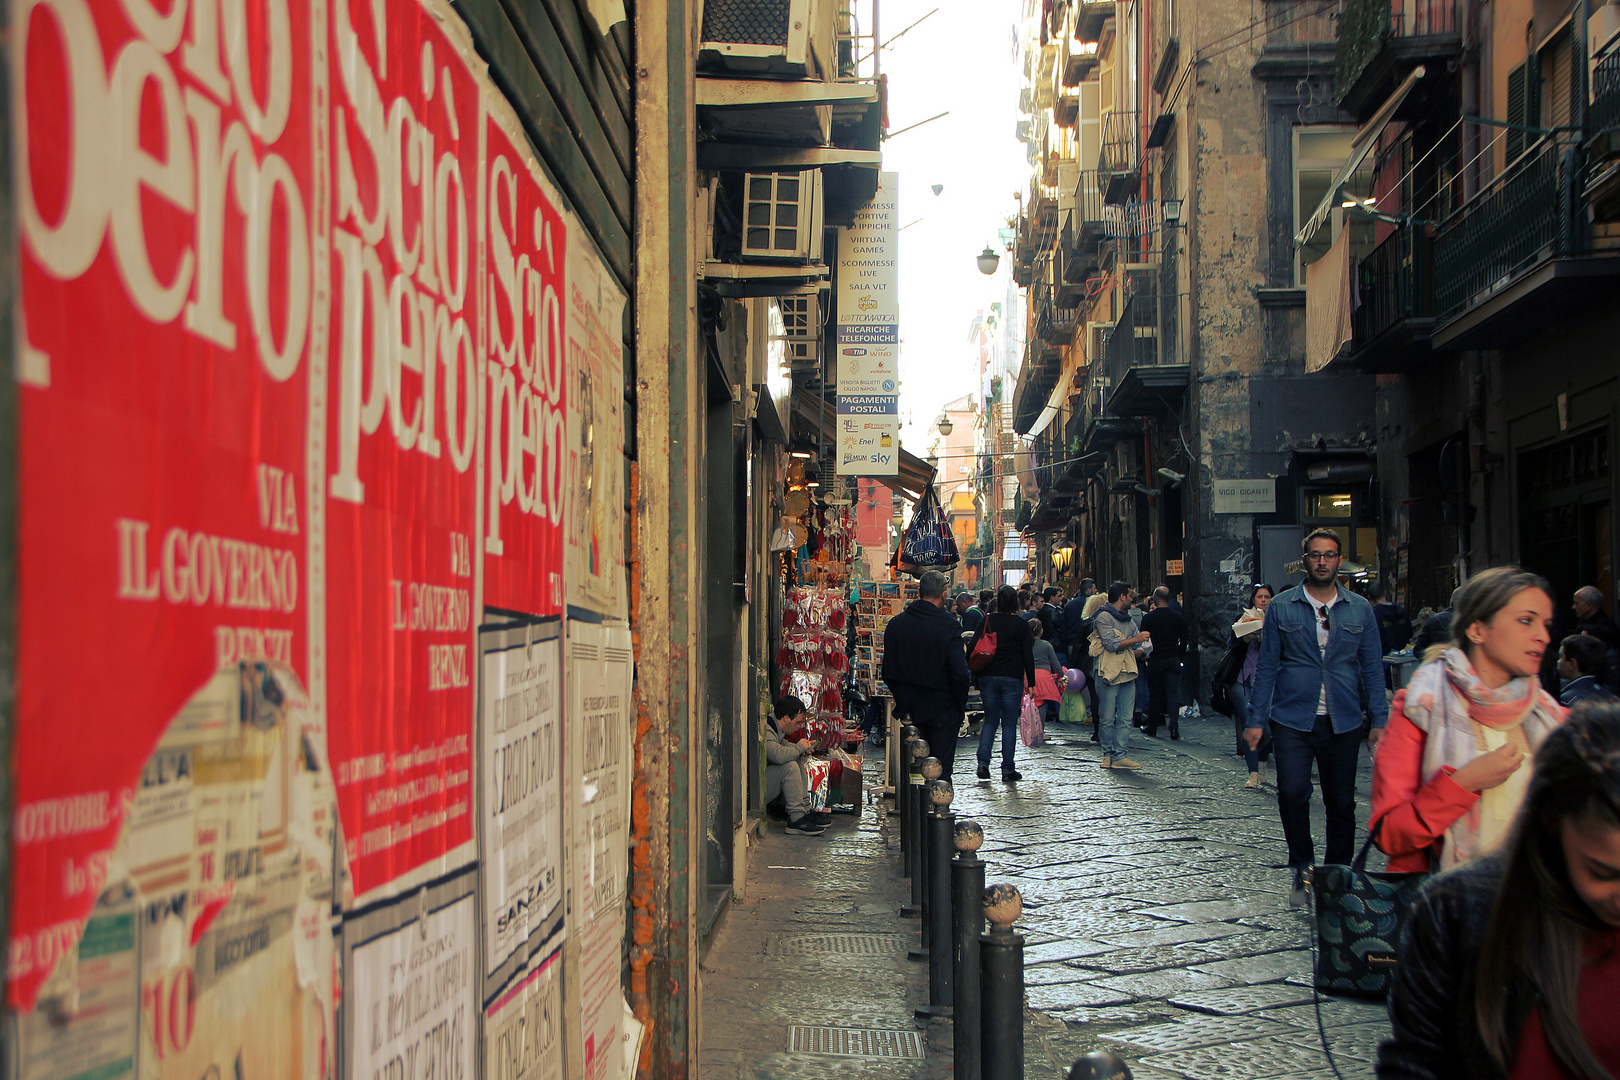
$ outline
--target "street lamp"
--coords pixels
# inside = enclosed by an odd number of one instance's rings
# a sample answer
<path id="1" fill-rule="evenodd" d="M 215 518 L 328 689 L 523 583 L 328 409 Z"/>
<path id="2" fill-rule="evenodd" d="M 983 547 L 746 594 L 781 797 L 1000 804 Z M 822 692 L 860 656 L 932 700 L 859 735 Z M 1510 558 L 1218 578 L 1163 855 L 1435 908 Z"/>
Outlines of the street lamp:
<path id="1" fill-rule="evenodd" d="M 937 422 L 937 428 L 941 435 L 948 435 L 952 432 L 954 427 L 953 423 L 943 412 Z"/>
<path id="2" fill-rule="evenodd" d="M 991 276 L 995 274 L 999 266 L 999 256 L 988 244 L 983 252 L 977 257 L 977 266 L 981 273 L 987 276 Z"/>

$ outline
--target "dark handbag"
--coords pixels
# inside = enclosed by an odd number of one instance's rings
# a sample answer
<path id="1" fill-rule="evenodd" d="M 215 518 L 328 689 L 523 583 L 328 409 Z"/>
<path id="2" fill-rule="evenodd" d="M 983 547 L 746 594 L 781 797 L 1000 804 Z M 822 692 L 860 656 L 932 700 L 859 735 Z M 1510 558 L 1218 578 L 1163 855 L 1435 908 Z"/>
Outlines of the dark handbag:
<path id="1" fill-rule="evenodd" d="M 1315 867 L 1312 872 L 1317 949 L 1314 985 L 1320 993 L 1383 1000 L 1397 962 L 1397 949 L 1406 918 L 1420 888 L 1429 875 L 1424 873 L 1373 872 L 1366 869 L 1367 857 L 1382 824 L 1375 825 L 1350 866 L 1332 864 Z"/>
<path id="2" fill-rule="evenodd" d="M 1236 715 L 1236 704 L 1231 695 L 1231 684 L 1223 683 L 1217 681 L 1212 684 L 1210 698 L 1210 707 L 1219 714 L 1234 719 Z"/>
<path id="3" fill-rule="evenodd" d="M 1237 682 L 1247 656 L 1247 639 L 1237 639 L 1230 643 L 1217 666 L 1213 675 L 1213 683 L 1218 686 L 1229 687 Z"/>

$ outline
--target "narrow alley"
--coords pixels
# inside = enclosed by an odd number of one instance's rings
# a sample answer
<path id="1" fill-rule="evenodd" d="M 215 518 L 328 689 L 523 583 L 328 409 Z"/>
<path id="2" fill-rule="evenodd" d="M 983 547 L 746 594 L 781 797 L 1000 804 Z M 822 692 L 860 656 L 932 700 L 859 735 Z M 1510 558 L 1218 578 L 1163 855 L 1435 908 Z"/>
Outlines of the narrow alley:
<path id="1" fill-rule="evenodd" d="M 1045 747 L 1020 750 L 1018 784 L 975 781 L 960 768 L 954 812 L 983 826 L 987 882 L 1012 882 L 1024 897 L 1024 914 L 1014 927 L 1025 936 L 1025 1075 L 1033 1080 L 1060 1077 L 1077 1055 L 1106 1048 L 1126 1057 L 1136 1080 L 1331 1077 L 1312 1002 L 1307 914 L 1289 907 L 1274 789 L 1244 790 L 1242 763 L 1229 753 L 1230 721 L 1212 717 L 1185 723 L 1181 741 L 1134 736 L 1132 753 L 1145 767 L 1138 773 L 1099 769 L 1088 729 L 1053 724 Z M 840 815 L 822 837 L 797 837 L 768 822 L 745 886 L 705 959 L 701 1080 L 874 1077 L 935 1080 L 952 1075 L 950 1021 L 915 1022 L 912 1009 L 927 999 L 926 965 L 905 958 L 918 933 L 915 921 L 897 916 L 908 887 L 900 872 L 897 819 L 881 819 L 869 804 L 856 822 Z M 1320 1016 L 1344 1080 L 1370 1078 L 1375 1048 L 1388 1029 L 1382 1005 L 1323 998 Z M 1364 817 L 1371 764 L 1363 753 L 1358 802 Z M 1316 835 L 1323 835 L 1320 800 L 1313 804 Z M 957 761 L 971 761 L 971 744 L 961 741 Z M 806 1029 L 833 1028 L 816 1042 Z"/>

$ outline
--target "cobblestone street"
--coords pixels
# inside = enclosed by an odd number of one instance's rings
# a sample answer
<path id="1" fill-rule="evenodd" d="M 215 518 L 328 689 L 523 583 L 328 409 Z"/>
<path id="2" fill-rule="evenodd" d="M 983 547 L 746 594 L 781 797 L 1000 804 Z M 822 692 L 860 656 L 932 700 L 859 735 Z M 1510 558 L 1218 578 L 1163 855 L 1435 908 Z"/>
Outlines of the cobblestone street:
<path id="1" fill-rule="evenodd" d="M 984 826 L 987 881 L 1015 883 L 1026 903 L 1016 928 L 1026 936 L 1026 1077 L 1051 1079 L 1082 1052 L 1107 1047 L 1127 1057 L 1137 1078 L 1315 1078 L 1332 1076 L 1318 1036 L 1311 992 L 1308 916 L 1291 908 L 1274 789 L 1245 791 L 1243 762 L 1231 754 L 1231 722 L 1214 717 L 1184 723 L 1182 741 L 1133 734 L 1132 755 L 1145 767 L 1138 773 L 1099 769 L 1089 730 L 1053 725 L 1048 745 L 1033 751 L 1020 747 L 1017 785 L 972 780 L 973 750 L 967 739 L 958 745 L 956 812 Z M 913 1021 L 912 1010 L 926 999 L 926 967 L 904 956 L 917 937 L 916 921 L 896 917 L 905 893 L 893 821 L 881 824 L 869 808 L 856 825 L 840 817 L 822 837 L 785 836 L 774 822 L 751 852 L 747 892 L 733 907 L 705 962 L 702 1080 L 764 1080 L 775 1077 L 943 1077 L 951 1074 L 950 1023 Z M 1388 1030 L 1382 1005 L 1326 999 L 1321 1011 L 1329 1042 L 1345 1080 L 1371 1078 L 1374 1050 Z M 1363 752 L 1358 817 L 1364 820 L 1371 761 Z M 920 1034 L 917 1058 L 905 1036 L 844 1034 L 847 1029 Z M 1323 831 L 1320 801 L 1313 807 L 1319 852 Z"/>

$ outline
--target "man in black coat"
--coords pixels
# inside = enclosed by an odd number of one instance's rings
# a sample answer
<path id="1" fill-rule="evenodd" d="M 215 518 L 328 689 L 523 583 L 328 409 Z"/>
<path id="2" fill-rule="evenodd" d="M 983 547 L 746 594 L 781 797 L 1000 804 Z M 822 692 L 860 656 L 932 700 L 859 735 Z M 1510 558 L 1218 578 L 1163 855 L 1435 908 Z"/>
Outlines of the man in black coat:
<path id="1" fill-rule="evenodd" d="M 946 578 L 937 571 L 926 571 L 919 581 L 919 598 L 886 624 L 881 677 L 890 689 L 896 708 L 907 715 L 942 766 L 942 779 L 951 780 L 957 736 L 968 699 L 970 677 L 960 636 L 962 630 L 956 617 L 947 609 Z"/>

